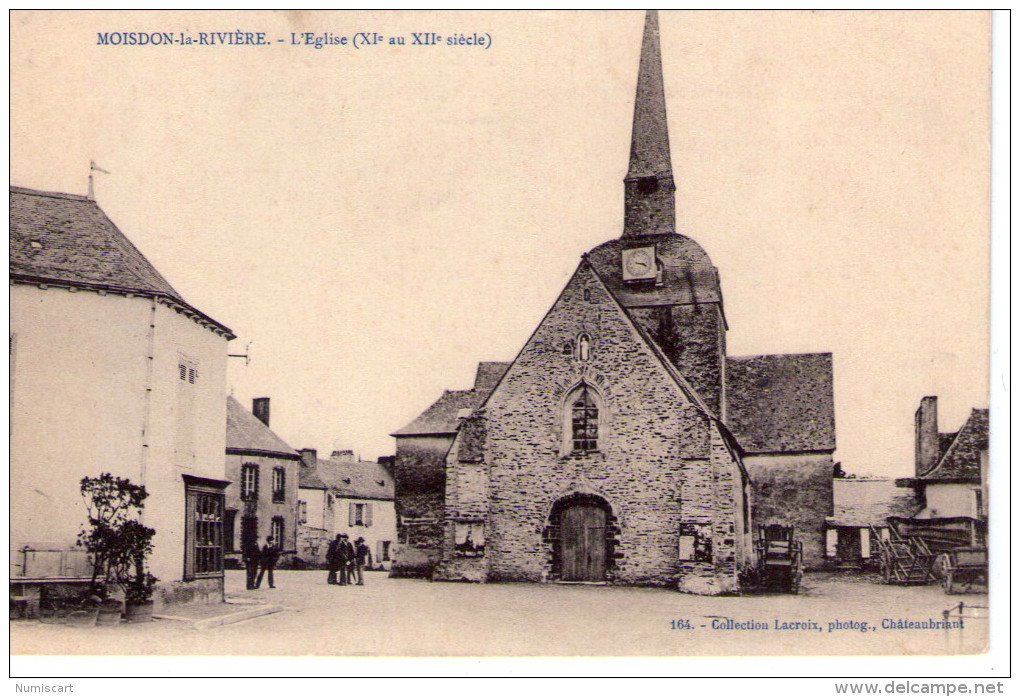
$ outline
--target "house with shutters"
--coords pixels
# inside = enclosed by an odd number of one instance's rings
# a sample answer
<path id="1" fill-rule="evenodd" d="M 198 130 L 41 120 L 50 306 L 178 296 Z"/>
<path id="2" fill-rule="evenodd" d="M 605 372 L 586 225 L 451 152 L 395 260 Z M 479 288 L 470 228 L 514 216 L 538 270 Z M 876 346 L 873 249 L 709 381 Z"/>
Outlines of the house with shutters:
<path id="1" fill-rule="evenodd" d="M 393 478 L 385 462 L 362 461 L 350 450 L 335 450 L 328 459 L 319 459 L 315 449 L 301 449 L 300 454 L 298 521 L 298 556 L 303 564 L 324 567 L 329 543 L 338 534 L 347 534 L 352 544 L 360 537 L 364 539 L 371 553 L 371 569 L 390 569 L 397 536 Z"/>
<path id="2" fill-rule="evenodd" d="M 665 586 L 704 595 L 737 592 L 743 571 L 753 563 L 754 525 L 776 523 L 795 526 L 809 568 L 824 564 L 825 519 L 832 515 L 832 454 L 836 448 L 831 353 L 734 357 L 726 355 L 727 322 L 719 272 L 702 246 L 677 226 L 657 13 L 646 14 L 638 74 L 621 235 L 584 253 L 569 281 L 517 355 L 485 395 L 446 396 L 398 433 L 396 473 L 402 544 L 396 565 L 438 580 L 612 583 Z M 445 468 L 434 466 L 443 450 Z"/>
<path id="3" fill-rule="evenodd" d="M 226 490 L 224 525 L 224 551 L 231 566 L 242 566 L 242 552 L 249 540 L 261 547 L 271 535 L 281 551 L 280 566 L 286 566 L 297 550 L 297 520 L 300 455 L 270 429 L 270 401 L 269 397 L 254 398 L 251 412 L 244 408 L 232 395 L 227 398 L 226 445 L 226 474 L 231 483 Z"/>
<path id="4" fill-rule="evenodd" d="M 227 343 L 235 337 L 231 330 L 186 301 L 90 197 L 11 187 L 9 200 L 10 258 L 10 544 L 12 592 L 33 599 L 48 589 L 89 579 L 92 570 L 75 538 L 88 519 L 78 483 L 106 472 L 145 486 L 148 493 L 141 521 L 156 530 L 149 567 L 159 581 L 154 598 L 157 608 L 171 603 L 223 601 L 223 493 L 228 484 L 223 461 Z"/>

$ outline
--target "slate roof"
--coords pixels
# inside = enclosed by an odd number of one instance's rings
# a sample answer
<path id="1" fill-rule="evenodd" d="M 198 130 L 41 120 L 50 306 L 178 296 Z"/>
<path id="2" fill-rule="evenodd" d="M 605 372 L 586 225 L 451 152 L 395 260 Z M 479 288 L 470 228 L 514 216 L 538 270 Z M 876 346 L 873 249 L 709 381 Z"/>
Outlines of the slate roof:
<path id="1" fill-rule="evenodd" d="M 451 391 L 445 390 L 441 397 L 411 422 L 391 435 L 430 435 L 453 434 L 458 430 L 460 422 L 458 415 L 464 408 L 473 412 L 485 399 L 488 391 L 462 390 Z"/>
<path id="2" fill-rule="evenodd" d="M 632 236 L 610 240 L 592 249 L 587 256 L 597 273 L 621 305 L 631 307 L 722 302 L 722 295 L 718 274 L 705 250 L 694 239 L 675 233 Z M 622 250 L 649 246 L 654 246 L 657 260 L 663 264 L 662 283 L 631 284 L 622 280 Z"/>
<path id="3" fill-rule="evenodd" d="M 863 527 L 868 525 L 887 526 L 886 518 L 890 516 L 911 517 L 920 508 L 912 492 L 905 492 L 897 486 L 895 479 L 869 479 L 835 478 L 833 482 L 833 503 L 834 515 L 828 519 L 831 524 L 838 526 Z"/>
<path id="4" fill-rule="evenodd" d="M 330 489 L 329 485 L 320 477 L 317 471 L 309 468 L 302 462 L 299 471 L 299 488 L 314 489 Z"/>
<path id="5" fill-rule="evenodd" d="M 268 456 L 279 456 L 288 459 L 300 459 L 299 454 L 243 406 L 233 396 L 227 396 L 226 447 L 228 455 L 233 450 L 264 454 Z"/>
<path id="6" fill-rule="evenodd" d="M 916 480 L 927 482 L 960 479 L 980 479 L 980 451 L 988 449 L 989 419 L 989 409 L 973 409 L 964 425 L 956 434 L 935 467 L 930 471 Z"/>
<path id="7" fill-rule="evenodd" d="M 831 353 L 788 354 L 736 357 L 726 357 L 726 422 L 747 453 L 771 453 L 813 451 L 832 451 L 836 447 Z"/>
<path id="8" fill-rule="evenodd" d="M 510 362 L 480 362 L 477 369 L 473 390 L 491 392 L 510 366 Z"/>
<path id="9" fill-rule="evenodd" d="M 391 434 L 395 436 L 410 435 L 436 435 L 455 434 L 459 428 L 461 420 L 460 415 L 465 410 L 472 412 L 483 403 L 511 364 L 504 362 L 481 362 L 478 367 L 474 387 L 470 390 L 446 390 L 433 404 L 407 425 Z"/>
<path id="10" fill-rule="evenodd" d="M 316 469 L 312 471 L 305 467 L 301 469 L 299 486 L 303 488 L 318 488 L 329 489 L 337 498 L 354 498 L 378 500 L 394 500 L 394 481 L 388 470 L 380 463 L 343 458 L 317 459 Z"/>
<path id="11" fill-rule="evenodd" d="M 106 215 L 93 200 L 78 195 L 40 191 L 11 186 L 9 192 L 9 253 L 11 280 L 34 283 L 50 282 L 94 289 L 137 293 L 162 297 L 189 311 L 193 312 L 234 338 L 229 329 L 191 307 Z"/>

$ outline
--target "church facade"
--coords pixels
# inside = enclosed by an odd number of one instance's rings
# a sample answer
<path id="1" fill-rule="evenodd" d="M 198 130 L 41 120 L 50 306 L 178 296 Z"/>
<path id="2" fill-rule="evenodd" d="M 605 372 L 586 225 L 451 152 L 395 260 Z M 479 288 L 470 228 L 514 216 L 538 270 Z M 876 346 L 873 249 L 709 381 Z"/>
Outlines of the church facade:
<path id="1" fill-rule="evenodd" d="M 481 403 L 461 413 L 442 462 L 434 525 L 438 534 L 426 541 L 429 549 L 407 549 L 408 556 L 431 560 L 421 573 L 437 580 L 611 583 L 667 586 L 688 592 L 712 594 L 738 592 L 742 572 L 753 563 L 753 523 L 780 523 L 819 528 L 810 553 L 822 557 L 825 517 L 832 514 L 831 481 L 835 440 L 832 403 L 831 355 L 726 357 L 726 320 L 718 271 L 700 244 L 675 230 L 675 188 L 671 168 L 656 12 L 647 13 L 636 96 L 622 235 L 584 254 L 574 274 L 521 351 Z M 397 513 L 409 512 L 414 492 L 402 497 L 401 479 L 420 478 L 420 462 L 402 456 L 397 444 Z M 765 487 L 757 486 L 747 461 L 754 464 Z"/>

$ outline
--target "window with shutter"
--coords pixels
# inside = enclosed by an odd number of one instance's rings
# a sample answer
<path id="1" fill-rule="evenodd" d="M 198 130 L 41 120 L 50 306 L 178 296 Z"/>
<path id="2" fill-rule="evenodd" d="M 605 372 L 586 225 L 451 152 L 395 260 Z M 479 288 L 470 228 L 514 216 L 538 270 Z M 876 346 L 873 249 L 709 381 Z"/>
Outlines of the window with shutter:
<path id="1" fill-rule="evenodd" d="M 284 502 L 286 497 L 285 494 L 285 469 L 282 467 L 275 467 L 273 471 L 273 491 L 272 498 L 273 502 Z"/>
<path id="2" fill-rule="evenodd" d="M 183 464 L 189 464 L 195 455 L 195 433 L 196 429 L 195 406 L 195 387 L 197 379 L 197 362 L 180 356 L 178 362 L 178 368 L 179 380 L 176 387 L 175 404 L 175 415 L 174 448 L 177 455 L 183 460 Z"/>
<path id="3" fill-rule="evenodd" d="M 271 534 L 273 538 L 273 542 L 276 546 L 278 550 L 284 550 L 284 534 L 285 530 L 284 523 L 284 518 L 280 516 L 276 516 L 272 519 L 271 528 Z"/>
<path id="4" fill-rule="evenodd" d="M 372 524 L 372 506 L 369 502 L 369 504 L 364 504 L 365 508 L 365 512 L 364 525 L 369 528 Z"/>
<path id="5" fill-rule="evenodd" d="M 247 463 L 242 466 L 241 475 L 241 488 L 240 492 L 242 501 L 257 500 L 258 496 L 259 472 L 259 468 L 257 464 Z"/>

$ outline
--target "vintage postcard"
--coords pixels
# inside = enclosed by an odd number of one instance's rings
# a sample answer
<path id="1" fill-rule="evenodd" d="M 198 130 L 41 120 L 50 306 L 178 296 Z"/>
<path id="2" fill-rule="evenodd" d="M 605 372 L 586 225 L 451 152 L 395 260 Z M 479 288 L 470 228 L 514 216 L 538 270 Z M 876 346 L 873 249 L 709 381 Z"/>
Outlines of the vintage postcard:
<path id="1" fill-rule="evenodd" d="M 1008 464 L 990 443 L 999 417 L 989 395 L 992 15 L 986 12 L 379 11 L 297 12 L 12 12 L 10 16 L 10 634 L 13 665 L 26 674 L 119 672 L 143 657 L 246 657 L 249 675 L 269 670 L 250 657 L 741 657 L 723 671 L 704 661 L 687 675 L 775 674 L 776 657 L 928 657 L 926 675 L 984 675 L 1007 639 L 994 631 L 996 570 L 1009 559 L 995 506 L 1008 506 Z"/>

